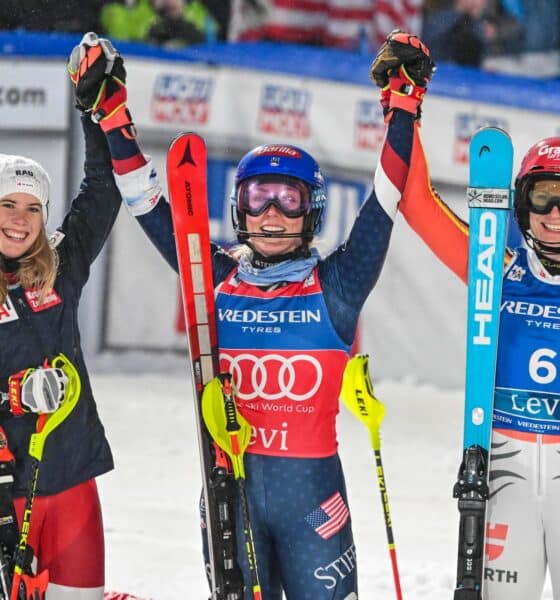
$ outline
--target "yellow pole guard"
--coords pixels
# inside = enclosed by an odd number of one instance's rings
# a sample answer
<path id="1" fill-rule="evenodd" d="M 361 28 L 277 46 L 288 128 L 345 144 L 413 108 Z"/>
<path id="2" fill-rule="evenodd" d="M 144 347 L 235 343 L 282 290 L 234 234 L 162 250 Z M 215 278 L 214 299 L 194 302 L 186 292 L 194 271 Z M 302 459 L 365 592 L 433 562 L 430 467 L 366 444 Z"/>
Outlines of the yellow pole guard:
<path id="1" fill-rule="evenodd" d="M 342 388 L 340 396 L 346 406 L 351 413 L 366 425 L 370 433 L 371 445 L 374 450 L 379 450 L 381 445 L 380 438 L 380 428 L 385 412 L 385 406 L 375 396 L 369 373 L 368 362 L 368 355 L 358 354 L 349 360 L 344 371 Z"/>
<path id="2" fill-rule="evenodd" d="M 235 432 L 228 432 L 221 381 L 216 376 L 205 385 L 202 396 L 202 403 L 201 407 L 203 419 L 212 438 L 221 449 L 227 454 L 230 459 L 235 478 L 245 478 L 243 459 L 244 453 L 250 442 L 251 436 L 251 427 L 247 420 L 235 408 L 237 421 L 241 428 Z"/>
<path id="3" fill-rule="evenodd" d="M 40 461 L 43 455 L 44 447 L 48 435 L 65 420 L 75 407 L 79 399 L 81 391 L 81 382 L 79 374 L 72 362 L 62 353 L 56 356 L 52 361 L 51 366 L 54 368 L 60 368 L 65 372 L 68 377 L 68 383 L 64 398 L 58 409 L 52 413 L 44 415 L 44 424 L 42 428 L 31 435 L 29 446 L 29 455 Z"/>

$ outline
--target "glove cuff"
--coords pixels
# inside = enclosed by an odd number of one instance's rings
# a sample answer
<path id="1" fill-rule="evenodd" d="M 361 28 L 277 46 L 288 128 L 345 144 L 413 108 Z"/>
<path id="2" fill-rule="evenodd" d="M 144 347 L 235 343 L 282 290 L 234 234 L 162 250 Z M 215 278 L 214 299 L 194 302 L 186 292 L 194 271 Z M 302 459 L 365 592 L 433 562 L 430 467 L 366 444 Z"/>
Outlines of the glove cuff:
<path id="1" fill-rule="evenodd" d="M 130 113 L 127 108 L 124 102 L 109 114 L 103 114 L 102 109 L 95 112 L 92 111 L 91 117 L 93 121 L 99 123 L 102 130 L 106 133 L 116 129 L 122 130 L 125 137 L 132 139 L 136 137 L 136 131 Z"/>
<path id="2" fill-rule="evenodd" d="M 115 181 L 124 200 L 127 209 L 130 214 L 136 217 L 144 215 L 151 211 L 158 202 L 162 194 L 162 190 L 155 170 L 153 167 L 150 157 L 146 157 L 147 163 L 141 167 L 131 172 L 122 175 L 114 173 Z"/>
<path id="3" fill-rule="evenodd" d="M 380 93 L 380 103 L 383 110 L 383 114 L 386 116 L 390 109 L 390 105 L 391 89 L 388 83 L 385 87 L 381 88 Z"/>
<path id="4" fill-rule="evenodd" d="M 389 103 L 389 111 L 398 108 L 412 114 L 418 118 L 420 117 L 420 107 L 427 90 L 426 86 L 417 85 L 408 74 L 405 67 L 401 66 L 399 69 L 398 74 L 390 78 L 389 83 L 390 92 Z"/>

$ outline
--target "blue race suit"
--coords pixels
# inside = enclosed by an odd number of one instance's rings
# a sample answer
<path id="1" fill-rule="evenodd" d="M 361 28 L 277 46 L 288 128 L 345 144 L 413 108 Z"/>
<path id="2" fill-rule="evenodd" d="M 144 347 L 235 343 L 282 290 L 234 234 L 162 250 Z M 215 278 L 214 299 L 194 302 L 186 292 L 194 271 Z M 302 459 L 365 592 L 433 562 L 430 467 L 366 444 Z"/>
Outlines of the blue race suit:
<path id="1" fill-rule="evenodd" d="M 412 120 L 398 116 L 389 126 L 371 194 L 361 208 L 347 240 L 315 266 L 301 281 L 263 288 L 239 281 L 236 259 L 216 246 L 212 246 L 221 367 L 230 368 L 239 392 L 239 409 L 252 426 L 253 436 L 245 457 L 249 508 L 264 599 L 281 600 L 283 590 L 287 597 L 300 600 L 336 600 L 357 598 L 356 556 L 344 479 L 337 451 L 335 423 L 342 374 L 355 334 L 361 308 L 377 280 L 385 258 L 396 211 L 405 182 L 412 140 Z M 169 205 L 163 198 L 153 206 L 147 205 L 135 212 L 141 226 L 170 265 L 178 271 Z M 245 557 L 243 536 L 239 526 L 239 556 L 246 582 L 250 581 Z M 132 206 L 143 193 L 130 187 L 124 195 Z"/>

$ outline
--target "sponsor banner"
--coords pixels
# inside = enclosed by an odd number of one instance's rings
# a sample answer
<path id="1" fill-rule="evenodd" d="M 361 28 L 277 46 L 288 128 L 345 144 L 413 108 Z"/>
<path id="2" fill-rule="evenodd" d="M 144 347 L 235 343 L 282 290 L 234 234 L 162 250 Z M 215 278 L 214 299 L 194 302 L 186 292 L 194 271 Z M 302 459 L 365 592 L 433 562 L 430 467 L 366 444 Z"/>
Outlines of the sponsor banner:
<path id="1" fill-rule="evenodd" d="M 468 163 L 467 159 L 468 145 L 472 136 L 480 127 L 493 126 L 504 129 L 511 135 L 516 151 L 514 157 L 514 173 L 517 172 L 523 155 L 538 139 L 550 137 L 557 126 L 557 116 L 552 114 L 468 101 L 461 101 L 441 96 L 427 94 L 423 107 L 423 125 L 421 133 L 430 168 L 431 175 L 434 180 L 452 184 L 465 185 L 468 181 Z"/>
<path id="2" fill-rule="evenodd" d="M 191 129 L 206 137 L 210 144 L 222 149 L 232 148 L 240 152 L 263 143 L 289 143 L 301 146 L 313 154 L 320 163 L 368 174 L 372 172 L 385 132 L 384 118 L 378 100 L 378 90 L 371 85 L 365 74 L 363 86 L 319 79 L 301 78 L 276 73 L 190 63 L 139 60 L 134 58 L 127 61 L 130 104 L 139 130 L 160 130 L 164 136 L 169 129 L 175 133 Z M 536 139 L 550 136 L 558 127 L 556 115 L 428 94 L 424 102 L 422 136 L 433 180 L 462 185 L 468 181 L 467 155 L 470 138 L 477 129 L 484 126 L 497 126 L 509 132 L 518 151 L 517 161 Z"/>
<path id="3" fill-rule="evenodd" d="M 65 130 L 69 124 L 70 85 L 67 73 L 60 61 L 47 62 L 43 61 L 35 61 L 7 60 L 1 59 L 0 64 L 0 129 L 37 130 Z"/>
<path id="4" fill-rule="evenodd" d="M 382 107 L 376 98 L 369 99 L 365 98 L 357 99 L 355 106 L 354 135 L 354 146 L 358 149 L 370 152 L 374 154 L 378 154 L 382 146 L 386 127 Z"/>

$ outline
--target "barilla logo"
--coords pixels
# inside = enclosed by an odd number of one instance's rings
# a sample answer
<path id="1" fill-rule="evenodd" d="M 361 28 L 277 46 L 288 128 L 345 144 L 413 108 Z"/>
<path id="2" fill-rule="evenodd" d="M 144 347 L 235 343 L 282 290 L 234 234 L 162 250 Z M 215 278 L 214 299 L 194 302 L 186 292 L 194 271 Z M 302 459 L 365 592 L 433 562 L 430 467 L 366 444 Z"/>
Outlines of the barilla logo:
<path id="1" fill-rule="evenodd" d="M 469 146 L 472 135 L 479 129 L 487 126 L 500 128 L 507 131 L 510 129 L 507 120 L 493 115 L 486 115 L 471 113 L 458 113 L 455 117 L 455 135 L 453 157 L 454 162 L 460 164 L 468 164 L 469 160 Z"/>
<path id="2" fill-rule="evenodd" d="M 213 87 L 212 79 L 205 77 L 196 77 L 171 74 L 157 76 L 154 86 L 151 108 L 152 119 L 157 122 L 191 124 L 206 124 L 209 117 L 209 102 Z"/>
<path id="3" fill-rule="evenodd" d="M 490 345 L 491 339 L 486 333 L 486 327 L 492 324 L 492 312 L 494 273 L 492 267 L 493 258 L 496 252 L 497 216 L 491 212 L 485 212 L 481 215 L 478 242 L 481 248 L 477 258 L 477 272 L 475 278 L 475 308 L 474 321 L 478 326 L 478 330 L 472 341 L 476 345 Z"/>
<path id="4" fill-rule="evenodd" d="M 554 160 L 560 160 L 560 146 L 551 146 L 544 144 L 538 149 L 538 156 L 544 156 L 546 155 L 549 159 Z"/>
<path id="5" fill-rule="evenodd" d="M 376 152 L 380 150 L 382 146 L 385 134 L 385 123 L 382 109 L 377 101 L 363 100 L 357 102 L 354 129 L 354 143 L 356 148 Z"/>
<path id="6" fill-rule="evenodd" d="M 261 98 L 261 103 L 257 125 L 258 130 L 264 133 L 303 139 L 310 137 L 311 129 L 308 115 L 312 97 L 308 91 L 297 88 L 279 85 L 269 84 L 264 86 Z"/>
<path id="7" fill-rule="evenodd" d="M 256 156 L 265 156 L 269 155 L 276 156 L 282 156 L 290 158 L 301 158 L 301 153 L 296 149 L 294 147 L 281 145 L 266 145 L 258 148 L 252 153 Z"/>

